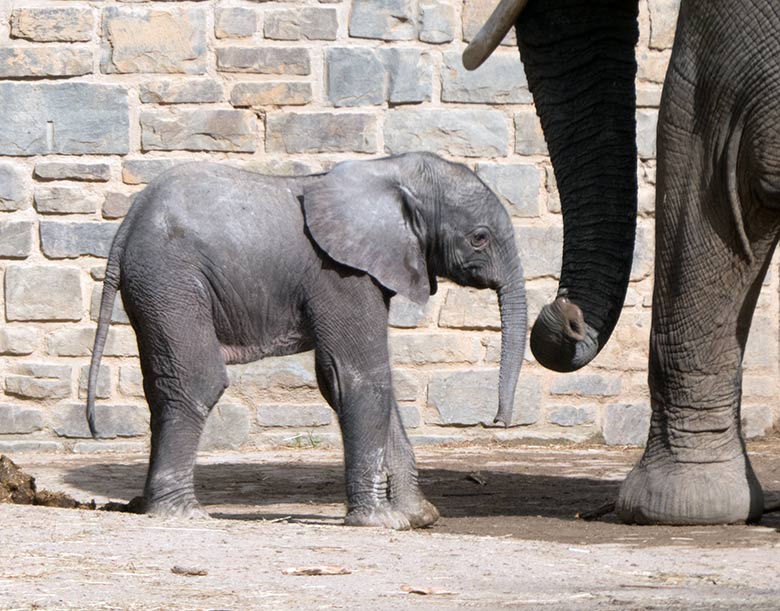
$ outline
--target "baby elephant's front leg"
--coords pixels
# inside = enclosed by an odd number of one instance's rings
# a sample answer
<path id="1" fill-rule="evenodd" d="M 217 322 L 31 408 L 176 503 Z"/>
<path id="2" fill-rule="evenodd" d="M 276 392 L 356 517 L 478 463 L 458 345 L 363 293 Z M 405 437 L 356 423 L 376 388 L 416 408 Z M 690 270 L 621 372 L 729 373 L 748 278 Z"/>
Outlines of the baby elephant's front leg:
<path id="1" fill-rule="evenodd" d="M 357 526 L 378 526 L 399 529 L 419 528 L 431 525 L 438 519 L 439 514 L 435 507 L 426 500 L 418 484 L 418 474 L 413 452 L 402 426 L 391 390 L 387 388 L 388 398 L 350 412 L 343 410 L 339 416 L 344 438 L 348 508 L 345 524 Z M 377 413 L 373 410 L 378 404 L 386 407 Z"/>
<path id="2" fill-rule="evenodd" d="M 318 352 L 316 368 L 321 392 L 338 414 L 344 446 L 345 473 L 348 508 L 345 524 L 356 526 L 377 526 L 398 529 L 416 528 L 430 525 L 439 518 L 438 510 L 424 498 L 417 482 L 417 472 L 413 452 L 402 426 L 393 395 L 389 366 L 374 369 L 370 375 L 360 371 L 345 360 L 335 361 L 332 356 Z"/>

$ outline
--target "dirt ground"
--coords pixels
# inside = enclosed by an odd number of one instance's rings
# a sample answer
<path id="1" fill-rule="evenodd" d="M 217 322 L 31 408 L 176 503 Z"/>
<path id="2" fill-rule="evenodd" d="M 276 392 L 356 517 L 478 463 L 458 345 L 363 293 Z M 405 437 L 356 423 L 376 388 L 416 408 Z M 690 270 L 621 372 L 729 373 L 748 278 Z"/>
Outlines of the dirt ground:
<path id="1" fill-rule="evenodd" d="M 276 450 L 254 454 L 202 454 L 196 472 L 199 497 L 214 518 L 208 521 L 160 520 L 138 515 L 0 504 L 0 609 L 159 610 L 336 609 L 717 609 L 780 609 L 780 513 L 767 514 L 759 525 L 704 527 L 642 527 L 621 525 L 612 514 L 592 523 L 574 518 L 578 512 L 594 509 L 614 499 L 620 482 L 640 454 L 638 450 L 587 446 L 514 446 L 417 448 L 422 487 L 443 515 L 434 528 L 409 533 L 343 527 L 343 478 L 340 451 L 320 448 Z M 127 501 L 141 492 L 146 467 L 146 455 L 43 455 L 21 454 L 12 458 L 37 480 L 39 488 L 68 493 L 81 501 Z M 780 438 L 750 444 L 751 458 L 765 490 L 780 492 Z M 317 570 L 336 575 L 299 575 Z"/>

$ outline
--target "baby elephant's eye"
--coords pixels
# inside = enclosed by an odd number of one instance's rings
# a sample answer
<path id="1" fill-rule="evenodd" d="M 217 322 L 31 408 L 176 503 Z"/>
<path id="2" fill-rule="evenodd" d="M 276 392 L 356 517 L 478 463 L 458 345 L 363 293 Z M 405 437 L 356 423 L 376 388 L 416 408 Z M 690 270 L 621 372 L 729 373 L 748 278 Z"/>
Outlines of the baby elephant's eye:
<path id="1" fill-rule="evenodd" d="M 473 248 L 477 250 L 481 250 L 488 246 L 489 240 L 489 233 L 484 229 L 478 229 L 472 233 L 470 239 L 470 243 Z"/>

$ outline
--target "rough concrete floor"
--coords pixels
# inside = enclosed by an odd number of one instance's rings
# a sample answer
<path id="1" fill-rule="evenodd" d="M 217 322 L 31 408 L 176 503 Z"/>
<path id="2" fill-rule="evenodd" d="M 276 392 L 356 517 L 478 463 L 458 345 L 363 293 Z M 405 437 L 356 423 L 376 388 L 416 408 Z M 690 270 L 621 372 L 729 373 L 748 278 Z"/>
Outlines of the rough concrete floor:
<path id="1" fill-rule="evenodd" d="M 197 474 L 199 498 L 216 519 L 196 521 L 161 520 L 129 514 L 0 505 L 0 609 L 157 610 L 350 609 L 692 609 L 780 609 L 780 514 L 768 514 L 760 525 L 674 528 L 624 526 L 609 515 L 597 522 L 578 521 L 574 516 L 614 498 L 619 482 L 639 455 L 637 451 L 599 447 L 486 447 L 464 446 L 417 450 L 423 488 L 442 513 L 442 520 L 432 529 L 407 533 L 339 526 L 344 509 L 340 452 L 321 448 L 200 456 Z M 141 491 L 147 457 L 135 455 L 20 455 L 11 457 L 38 480 L 39 487 L 70 493 L 79 500 L 128 500 Z M 780 439 L 751 444 L 751 457 L 766 490 L 780 490 Z M 345 575 L 287 575 L 313 567 Z"/>

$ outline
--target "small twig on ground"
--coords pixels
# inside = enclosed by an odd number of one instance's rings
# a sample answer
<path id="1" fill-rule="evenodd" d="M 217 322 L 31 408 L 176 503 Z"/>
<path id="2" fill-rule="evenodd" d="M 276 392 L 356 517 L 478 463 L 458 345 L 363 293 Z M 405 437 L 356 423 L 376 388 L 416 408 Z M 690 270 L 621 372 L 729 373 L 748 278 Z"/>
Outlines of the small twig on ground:
<path id="1" fill-rule="evenodd" d="M 583 512 L 578 512 L 575 517 L 582 520 L 591 521 L 599 518 L 614 512 L 616 507 L 616 502 L 610 502 L 601 506 L 594 510 Z"/>

